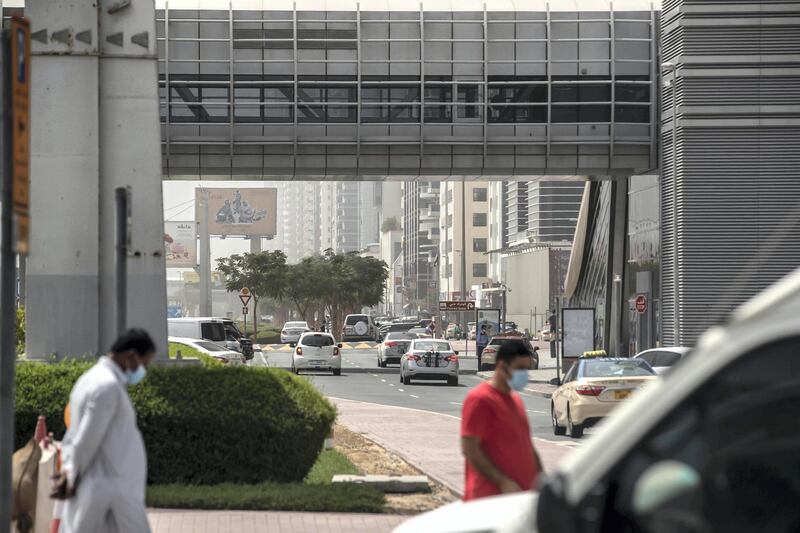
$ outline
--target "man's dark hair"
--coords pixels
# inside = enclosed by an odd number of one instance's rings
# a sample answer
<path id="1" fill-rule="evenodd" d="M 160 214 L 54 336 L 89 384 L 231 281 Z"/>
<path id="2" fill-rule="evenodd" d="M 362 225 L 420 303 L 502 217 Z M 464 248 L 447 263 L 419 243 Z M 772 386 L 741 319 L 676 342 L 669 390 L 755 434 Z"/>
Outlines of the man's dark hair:
<path id="1" fill-rule="evenodd" d="M 481 327 L 482 330 L 486 328 L 487 326 L 486 324 L 482 324 Z"/>
<path id="2" fill-rule="evenodd" d="M 136 328 L 132 328 L 120 335 L 113 344 L 111 348 L 111 353 L 120 353 L 132 350 L 137 353 L 138 357 L 143 357 L 150 353 L 155 351 L 156 347 L 154 342 L 148 333 L 144 329 Z"/>
<path id="3" fill-rule="evenodd" d="M 498 362 L 503 361 L 509 364 L 515 359 L 519 357 L 531 357 L 531 352 L 523 342 L 506 342 L 501 345 L 496 355 L 496 361 Z"/>

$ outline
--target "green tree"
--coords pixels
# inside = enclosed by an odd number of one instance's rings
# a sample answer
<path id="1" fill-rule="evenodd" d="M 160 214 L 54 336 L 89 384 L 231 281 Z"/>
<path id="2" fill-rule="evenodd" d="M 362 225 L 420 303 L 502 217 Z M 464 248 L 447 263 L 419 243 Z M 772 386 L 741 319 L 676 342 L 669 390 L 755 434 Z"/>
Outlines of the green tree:
<path id="1" fill-rule="evenodd" d="M 300 263 L 288 265 L 284 290 L 284 301 L 290 302 L 295 308 L 302 319 L 308 321 L 312 318 L 309 313 L 323 301 L 326 294 L 325 287 L 327 282 L 321 262 L 321 256 L 314 256 L 308 258 L 304 258 Z"/>
<path id="2" fill-rule="evenodd" d="M 400 225 L 396 217 L 391 217 L 384 220 L 381 225 L 381 232 L 386 233 L 392 231 L 401 229 Z"/>
<path id="3" fill-rule="evenodd" d="M 237 254 L 217 260 L 217 269 L 226 277 L 226 289 L 230 292 L 238 292 L 246 286 L 251 292 L 253 302 L 252 309 L 257 311 L 259 299 L 263 297 L 282 299 L 284 295 L 287 273 L 286 255 L 282 251 Z M 257 331 L 258 312 L 253 312 L 253 323 L 254 331 Z"/>

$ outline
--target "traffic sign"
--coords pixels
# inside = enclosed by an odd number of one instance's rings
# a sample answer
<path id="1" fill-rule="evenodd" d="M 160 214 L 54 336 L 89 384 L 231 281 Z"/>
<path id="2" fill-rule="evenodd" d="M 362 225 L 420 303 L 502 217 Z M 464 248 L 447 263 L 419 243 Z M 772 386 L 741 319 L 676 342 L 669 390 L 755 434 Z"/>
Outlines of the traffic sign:
<path id="1" fill-rule="evenodd" d="M 239 294 L 240 302 L 241 300 L 243 306 L 246 308 L 249 303 L 250 299 L 251 301 L 252 296 L 249 289 L 246 287 L 241 289 Z"/>
<path id="2" fill-rule="evenodd" d="M 647 309 L 647 299 L 645 295 L 639 293 L 635 300 L 635 307 L 636 311 L 640 314 L 644 314 Z"/>
<path id="3" fill-rule="evenodd" d="M 454 301 L 439 301 L 439 311 L 474 311 L 476 308 L 474 301 L 462 301 L 460 300 Z"/>
<path id="4" fill-rule="evenodd" d="M 30 84 L 30 27 L 27 19 L 13 17 L 10 22 L 11 85 L 12 145 L 11 149 L 12 165 L 12 180 L 13 210 L 16 228 L 16 251 L 24 255 L 28 254 L 30 181 L 29 167 L 30 155 L 29 100 Z"/>
<path id="5" fill-rule="evenodd" d="M 247 315 L 248 313 L 248 306 L 247 308 L 246 306 L 242 308 L 242 313 L 243 315 Z"/>

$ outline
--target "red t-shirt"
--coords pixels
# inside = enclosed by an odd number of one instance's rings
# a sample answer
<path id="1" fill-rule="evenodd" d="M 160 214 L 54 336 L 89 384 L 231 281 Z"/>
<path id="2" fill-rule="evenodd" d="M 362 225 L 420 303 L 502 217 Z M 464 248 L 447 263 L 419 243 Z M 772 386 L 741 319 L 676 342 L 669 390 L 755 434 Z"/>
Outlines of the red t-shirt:
<path id="1" fill-rule="evenodd" d="M 461 425 L 461 437 L 479 437 L 481 447 L 489 459 L 499 470 L 512 479 L 524 490 L 531 490 L 535 485 L 540 469 L 534 457 L 527 415 L 521 398 L 516 392 L 506 393 L 500 392 L 488 382 L 483 382 L 474 388 L 467 396 L 463 406 Z M 467 460 L 465 466 L 465 501 L 500 494 L 500 490 L 498 486 L 478 472 Z"/>

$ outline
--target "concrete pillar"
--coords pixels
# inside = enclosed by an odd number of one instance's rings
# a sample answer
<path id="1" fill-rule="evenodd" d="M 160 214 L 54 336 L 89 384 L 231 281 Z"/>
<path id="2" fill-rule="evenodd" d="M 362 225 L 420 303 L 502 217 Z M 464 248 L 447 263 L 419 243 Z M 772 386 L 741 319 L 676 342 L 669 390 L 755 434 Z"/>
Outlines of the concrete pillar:
<path id="1" fill-rule="evenodd" d="M 260 253 L 262 250 L 262 236 L 251 235 L 250 238 L 250 253 Z"/>
<path id="2" fill-rule="evenodd" d="M 114 187 L 132 187 L 132 244 L 128 267 L 128 325 L 147 328 L 158 344 L 160 356 L 166 357 L 166 297 L 164 260 L 154 4 L 147 2 L 122 3 L 111 13 L 91 0 L 29 1 L 25 13 L 31 20 L 33 39 L 31 114 L 31 197 L 31 250 L 27 267 L 28 315 L 27 354 L 34 358 L 74 356 L 101 353 L 108 349 L 115 333 L 114 262 Z"/>
<path id="3" fill-rule="evenodd" d="M 627 244 L 628 178 L 617 178 L 612 184 L 608 248 L 609 252 L 608 261 L 608 303 L 605 307 L 608 314 L 606 322 L 609 326 L 608 344 L 605 348 L 609 355 L 620 356 L 628 356 L 628 334 L 629 326 L 627 301 L 625 296 Z"/>

